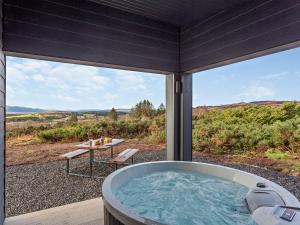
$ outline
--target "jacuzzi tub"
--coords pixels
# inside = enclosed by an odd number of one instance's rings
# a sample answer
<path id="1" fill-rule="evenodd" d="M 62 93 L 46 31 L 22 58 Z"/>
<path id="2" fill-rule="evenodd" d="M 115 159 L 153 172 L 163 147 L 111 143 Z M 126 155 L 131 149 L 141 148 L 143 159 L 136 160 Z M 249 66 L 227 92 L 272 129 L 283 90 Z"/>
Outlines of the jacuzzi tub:
<path id="1" fill-rule="evenodd" d="M 185 171 L 212 176 L 234 182 L 244 186 L 249 189 L 247 196 L 248 204 L 251 212 L 251 216 L 258 225 L 300 225 L 300 204 L 296 197 L 282 187 L 270 181 L 258 176 L 238 170 L 226 167 L 210 164 L 194 162 L 170 161 L 160 161 L 156 162 L 143 163 L 125 167 L 116 171 L 107 177 L 103 183 L 102 190 L 104 203 L 105 221 L 105 225 L 123 225 L 147 224 L 151 225 L 160 224 L 170 224 L 167 222 L 161 223 L 148 217 L 146 218 L 139 215 L 132 209 L 121 203 L 115 194 L 117 190 L 134 178 L 157 172 L 173 170 Z M 285 212 L 285 217 L 290 215 L 291 221 L 281 218 Z M 292 210 L 281 207 L 277 205 L 292 207 Z"/>

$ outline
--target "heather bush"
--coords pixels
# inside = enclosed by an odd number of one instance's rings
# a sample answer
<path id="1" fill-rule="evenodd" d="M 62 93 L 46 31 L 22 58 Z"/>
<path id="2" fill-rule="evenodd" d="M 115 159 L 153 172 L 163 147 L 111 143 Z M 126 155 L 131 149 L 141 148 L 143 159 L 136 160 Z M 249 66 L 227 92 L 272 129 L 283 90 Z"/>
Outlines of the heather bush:
<path id="1" fill-rule="evenodd" d="M 149 133 L 144 139 L 145 142 L 151 144 L 161 144 L 165 143 L 166 138 L 165 123 L 165 116 L 163 115 L 161 115 L 153 119 L 151 124 L 149 127 Z"/>
<path id="2" fill-rule="evenodd" d="M 240 153 L 248 151 L 259 150 L 264 151 L 268 149 L 276 147 L 284 151 L 299 152 L 300 146 L 300 107 L 295 103 L 287 103 L 280 106 L 249 106 L 221 109 L 215 109 L 198 116 L 194 116 L 193 127 L 193 146 L 194 150 L 203 151 L 214 153 Z"/>
<path id="3" fill-rule="evenodd" d="M 252 151 L 265 152 L 274 149 L 284 153 L 300 153 L 300 108 L 299 104 L 293 103 L 286 103 L 279 106 L 244 106 L 223 108 L 217 107 L 204 112 L 200 115 L 193 115 L 193 150 L 219 154 L 237 154 Z M 136 108 L 135 113 L 139 112 L 139 116 L 135 115 L 121 119 L 115 120 L 102 120 L 94 122 L 82 123 L 74 121 L 73 123 L 63 122 L 57 123 L 50 126 L 32 127 L 16 129 L 8 132 L 8 136 L 32 134 L 36 134 L 41 141 L 50 142 L 73 141 L 83 141 L 92 138 L 97 138 L 102 135 L 105 136 L 129 138 L 137 138 L 151 144 L 160 144 L 165 143 L 166 134 L 165 129 L 165 117 L 163 107 L 161 107 L 161 113 L 149 114 L 152 109 L 152 105 L 147 102 L 141 102 Z"/>
<path id="4" fill-rule="evenodd" d="M 146 135 L 148 131 L 150 125 L 150 121 L 135 121 L 137 120 L 129 121 L 124 120 L 120 121 L 108 121 L 102 120 L 102 121 L 90 123 L 82 124 L 78 124 L 73 126 L 69 126 L 60 128 L 55 128 L 42 131 L 37 134 L 40 139 L 47 142 L 72 141 L 81 141 L 86 140 L 90 138 L 97 138 L 103 135 L 104 136 L 120 137 L 129 138 L 142 137 Z"/>

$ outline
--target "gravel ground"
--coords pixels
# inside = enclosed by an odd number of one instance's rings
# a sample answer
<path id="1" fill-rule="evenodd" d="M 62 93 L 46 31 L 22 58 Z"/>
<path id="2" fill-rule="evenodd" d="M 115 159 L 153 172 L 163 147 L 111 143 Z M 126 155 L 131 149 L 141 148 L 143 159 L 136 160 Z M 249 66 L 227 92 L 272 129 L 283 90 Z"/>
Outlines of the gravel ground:
<path id="1" fill-rule="evenodd" d="M 72 176 L 68 176 L 65 171 L 66 167 L 66 161 L 52 161 L 54 162 L 31 164 L 26 165 L 10 166 L 6 168 L 6 217 L 18 215 L 44 209 L 63 205 L 94 198 L 101 196 L 101 189 L 102 179 L 94 179 Z M 162 151 L 141 151 L 135 157 L 135 162 L 154 161 L 165 159 L 165 153 Z M 88 174 L 89 170 L 89 159 L 80 158 L 71 161 L 71 169 L 76 168 L 71 171 L 73 172 Z M 109 167 L 108 165 L 101 165 L 95 164 L 95 168 L 94 172 L 95 176 L 106 176 L 113 171 L 113 167 Z"/>
<path id="2" fill-rule="evenodd" d="M 66 176 L 65 167 L 66 162 L 62 161 L 55 161 L 46 163 L 12 166 L 6 168 L 6 215 L 7 217 L 31 212 L 44 209 L 72 203 L 98 197 L 101 196 L 101 189 L 102 179 L 94 179 L 70 176 Z M 300 200 L 300 177 L 293 177 L 271 170 L 253 166 L 243 165 L 224 164 L 213 160 L 207 157 L 195 156 L 194 161 L 206 162 L 229 166 L 259 175 L 275 182 L 283 186 L 293 193 Z M 165 160 L 165 151 L 143 151 L 138 153 L 135 158 L 135 162 Z M 71 168 L 76 168 L 73 172 L 88 173 L 88 159 L 77 159 L 72 161 Z M 98 176 L 105 176 L 112 172 L 113 168 L 106 165 L 96 165 L 94 174 Z"/>

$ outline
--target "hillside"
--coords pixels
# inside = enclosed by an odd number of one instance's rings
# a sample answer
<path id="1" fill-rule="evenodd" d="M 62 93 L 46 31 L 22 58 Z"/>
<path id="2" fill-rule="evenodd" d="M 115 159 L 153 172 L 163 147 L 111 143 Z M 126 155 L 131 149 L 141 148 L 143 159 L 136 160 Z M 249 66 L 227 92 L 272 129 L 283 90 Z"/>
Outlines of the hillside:
<path id="1" fill-rule="evenodd" d="M 38 108 L 25 107 L 19 106 L 9 106 L 9 104 L 6 108 L 6 113 L 9 114 L 23 114 L 38 113 L 55 112 L 59 112 L 63 113 L 64 112 L 78 112 L 79 114 L 83 113 L 94 114 L 105 115 L 111 110 L 109 109 L 100 110 L 96 109 L 91 109 L 73 110 L 66 111 L 58 110 L 50 110 Z M 126 114 L 130 112 L 130 109 L 116 109 L 116 111 L 120 114 Z"/>
<path id="2" fill-rule="evenodd" d="M 111 110 L 109 109 L 88 109 L 63 111 L 59 110 L 50 110 L 38 108 L 34 108 L 18 106 L 7 106 L 6 111 L 8 113 L 12 114 L 29 113 L 33 113 L 54 112 L 69 112 L 88 113 L 105 115 Z M 242 106 L 255 106 L 253 105 L 262 106 L 279 106 L 288 101 L 256 101 L 254 102 L 248 102 L 250 103 L 243 102 L 231 104 L 222 105 L 214 106 L 198 106 L 192 109 L 195 114 L 202 114 L 202 113 L 212 109 L 219 109 L 232 108 Z M 116 109 L 116 111 L 120 114 L 128 114 L 130 111 L 130 109 Z M 300 102 L 297 102 L 297 104 L 300 104 Z"/>
<path id="3" fill-rule="evenodd" d="M 247 102 L 249 103 L 243 102 L 231 104 L 222 105 L 212 106 L 198 106 L 193 108 L 193 113 L 198 114 L 202 114 L 210 110 L 217 109 L 223 109 L 239 107 L 254 106 L 280 106 L 283 104 L 291 101 L 256 101 L 252 102 Z M 298 104 L 300 104 L 300 102 L 293 101 L 294 102 Z"/>
<path id="4" fill-rule="evenodd" d="M 24 107 L 18 106 L 6 106 L 6 112 L 9 113 L 13 114 L 16 113 L 14 114 L 25 113 L 37 113 L 46 112 L 48 111 L 43 109 L 37 108 Z"/>

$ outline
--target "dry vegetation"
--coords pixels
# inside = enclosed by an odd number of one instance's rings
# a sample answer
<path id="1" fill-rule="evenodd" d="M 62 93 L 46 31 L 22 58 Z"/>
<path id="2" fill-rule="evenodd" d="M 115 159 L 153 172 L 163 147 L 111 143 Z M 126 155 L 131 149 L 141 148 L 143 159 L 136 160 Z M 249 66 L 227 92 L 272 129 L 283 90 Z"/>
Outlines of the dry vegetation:
<path id="1" fill-rule="evenodd" d="M 285 103 L 267 104 L 233 105 L 229 107 L 215 107 L 195 110 L 193 118 L 193 146 L 194 154 L 200 154 L 231 163 L 242 163 L 272 168 L 293 175 L 300 175 L 300 106 L 296 103 Z M 160 150 L 164 148 L 165 136 L 165 125 L 164 108 L 155 109 L 149 101 L 142 101 L 135 106 L 129 115 L 119 116 L 114 109 L 105 117 L 92 114 L 78 115 L 67 113 L 45 114 L 41 113 L 37 114 L 10 116 L 8 121 L 7 146 L 7 165 L 42 162 L 60 159 L 60 155 L 73 149 L 76 142 L 98 137 L 102 135 L 116 137 L 121 137 L 129 140 L 121 148 L 128 146 L 137 147 L 141 149 Z"/>

